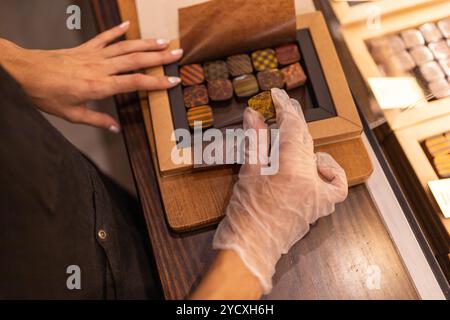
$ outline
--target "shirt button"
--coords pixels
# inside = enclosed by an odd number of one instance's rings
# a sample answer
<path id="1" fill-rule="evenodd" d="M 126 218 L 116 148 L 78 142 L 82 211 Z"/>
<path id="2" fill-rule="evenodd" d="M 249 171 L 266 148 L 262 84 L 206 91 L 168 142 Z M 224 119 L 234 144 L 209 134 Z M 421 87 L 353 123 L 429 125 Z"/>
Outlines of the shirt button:
<path id="1" fill-rule="evenodd" d="M 101 240 L 105 240 L 107 236 L 107 234 L 105 230 L 102 229 L 98 231 L 98 236 Z"/>

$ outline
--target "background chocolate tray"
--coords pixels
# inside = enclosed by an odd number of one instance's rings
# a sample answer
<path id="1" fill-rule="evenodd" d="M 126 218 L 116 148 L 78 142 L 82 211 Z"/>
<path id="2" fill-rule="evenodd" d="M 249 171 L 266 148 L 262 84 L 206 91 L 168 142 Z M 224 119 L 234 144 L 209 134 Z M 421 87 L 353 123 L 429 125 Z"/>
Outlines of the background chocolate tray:
<path id="1" fill-rule="evenodd" d="M 310 33 L 308 29 L 298 29 L 296 38 L 302 57 L 300 62 L 308 78 L 303 86 L 287 91 L 290 97 L 296 99 L 301 103 L 307 122 L 310 122 L 334 117 L 337 115 L 329 89 L 325 80 L 324 74 L 317 55 Z M 208 104 L 213 108 L 214 122 L 214 127 L 221 129 L 235 126 L 242 123 L 242 116 L 249 98 L 241 99 L 235 96 L 228 101 L 218 102 L 212 101 Z M 187 130 L 191 130 L 188 125 L 181 86 L 178 86 L 168 91 L 174 129 L 182 128 Z M 174 63 L 164 67 L 164 71 L 166 76 L 179 76 L 179 63 Z M 176 136 L 178 148 L 187 147 L 182 144 L 178 143 L 180 138 Z"/>

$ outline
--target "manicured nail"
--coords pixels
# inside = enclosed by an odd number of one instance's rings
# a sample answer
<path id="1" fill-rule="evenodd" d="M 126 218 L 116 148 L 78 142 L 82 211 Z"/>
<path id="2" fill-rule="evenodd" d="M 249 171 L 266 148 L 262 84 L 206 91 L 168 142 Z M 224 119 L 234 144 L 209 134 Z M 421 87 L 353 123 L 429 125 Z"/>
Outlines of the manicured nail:
<path id="1" fill-rule="evenodd" d="M 183 53 L 183 49 L 174 49 L 176 50 L 172 50 L 171 53 L 172 55 L 177 56 L 182 55 Z"/>
<path id="2" fill-rule="evenodd" d="M 158 45 L 165 45 L 169 43 L 169 40 L 165 39 L 157 39 L 156 42 Z"/>
<path id="3" fill-rule="evenodd" d="M 177 84 L 182 80 L 178 77 L 170 77 L 169 76 L 168 81 L 173 84 Z"/>
<path id="4" fill-rule="evenodd" d="M 118 26 L 120 27 L 118 28 L 124 29 L 128 28 L 129 24 L 130 26 L 130 21 L 126 21 L 124 22 Z"/>
<path id="5" fill-rule="evenodd" d="M 114 133 L 120 133 L 120 129 L 119 127 L 115 125 L 111 125 L 109 128 L 110 131 Z"/>

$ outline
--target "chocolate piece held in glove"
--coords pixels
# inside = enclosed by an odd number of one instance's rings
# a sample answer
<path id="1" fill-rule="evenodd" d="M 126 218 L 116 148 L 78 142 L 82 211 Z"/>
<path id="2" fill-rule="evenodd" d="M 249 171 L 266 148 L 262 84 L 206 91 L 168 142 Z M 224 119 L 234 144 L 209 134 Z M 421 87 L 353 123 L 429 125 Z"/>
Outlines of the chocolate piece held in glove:
<path id="1" fill-rule="evenodd" d="M 252 62 L 255 70 L 258 71 L 263 71 L 265 70 L 277 68 L 278 64 L 278 61 L 276 57 L 275 51 L 272 49 L 266 49 L 262 50 L 258 50 L 252 53 L 251 58 L 252 56 Z"/>
<path id="2" fill-rule="evenodd" d="M 286 44 L 288 45 L 283 45 L 276 48 L 275 50 L 277 59 L 278 59 L 279 64 L 284 65 L 286 65 L 294 63 L 300 61 L 301 57 L 300 53 L 296 44 Z"/>
<path id="3" fill-rule="evenodd" d="M 186 108 L 189 108 L 202 105 L 205 105 L 209 103 L 208 93 L 207 89 L 205 85 L 193 85 L 195 86 L 191 86 L 184 88 L 183 93 L 184 101 Z"/>
<path id="4" fill-rule="evenodd" d="M 269 90 L 273 88 L 283 88 L 284 84 L 284 79 L 282 73 L 277 69 L 273 69 L 269 70 L 263 71 L 257 74 L 258 83 L 261 90 Z"/>
<path id="5" fill-rule="evenodd" d="M 240 75 L 249 74 L 253 72 L 253 69 L 250 57 L 246 54 L 237 54 L 239 55 L 234 55 L 227 58 L 226 63 L 227 61 L 228 70 L 231 75 L 235 77 Z"/>
<path id="6" fill-rule="evenodd" d="M 233 87 L 231 81 L 227 79 L 219 79 L 217 80 L 208 80 L 207 84 L 208 92 L 209 96 L 212 101 L 224 101 L 229 99 L 232 98 L 233 94 Z"/>
<path id="7" fill-rule="evenodd" d="M 189 64 L 191 65 L 186 65 L 181 67 L 179 71 L 180 72 L 180 76 L 183 85 L 188 86 L 203 83 L 205 79 L 203 69 L 201 65 L 199 64 Z"/>
<path id="8" fill-rule="evenodd" d="M 207 128 L 212 126 L 213 124 L 213 113 L 211 107 L 208 105 L 204 105 L 202 106 L 198 106 L 190 108 L 187 112 L 187 117 L 188 123 L 191 128 L 194 128 L 195 122 L 196 121 L 201 121 L 201 127 L 203 128 Z"/>
<path id="9" fill-rule="evenodd" d="M 233 81 L 233 85 L 236 96 L 241 97 L 248 97 L 253 95 L 259 92 L 259 90 L 258 83 L 254 75 L 250 74 L 246 74 L 236 78 Z"/>
<path id="10" fill-rule="evenodd" d="M 204 71 L 206 79 L 210 80 L 227 79 L 229 78 L 229 74 L 227 65 L 225 61 L 219 60 L 215 60 L 217 61 L 210 61 L 205 63 L 204 66 Z"/>
<path id="11" fill-rule="evenodd" d="M 299 63 L 295 63 L 284 68 L 281 71 L 285 81 L 287 91 L 288 90 L 298 87 L 302 85 L 306 82 L 307 78 L 307 77 L 300 64 Z"/>
<path id="12" fill-rule="evenodd" d="M 248 103 L 249 107 L 262 114 L 265 120 L 268 120 L 276 117 L 275 108 L 272 99 L 270 91 L 264 91 L 255 96 L 250 99 L 249 99 Z"/>

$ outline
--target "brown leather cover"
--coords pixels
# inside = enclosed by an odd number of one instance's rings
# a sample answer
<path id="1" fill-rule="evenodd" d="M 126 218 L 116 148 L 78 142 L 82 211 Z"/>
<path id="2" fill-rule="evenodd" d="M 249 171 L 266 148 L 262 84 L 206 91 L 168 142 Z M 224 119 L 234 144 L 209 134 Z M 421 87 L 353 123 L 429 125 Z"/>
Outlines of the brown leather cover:
<path id="1" fill-rule="evenodd" d="M 180 44 L 184 51 L 184 56 L 180 64 L 199 62 L 225 57 L 231 55 L 279 45 L 295 41 L 296 29 L 295 0 L 213 0 L 201 4 L 179 9 L 179 24 Z"/>

